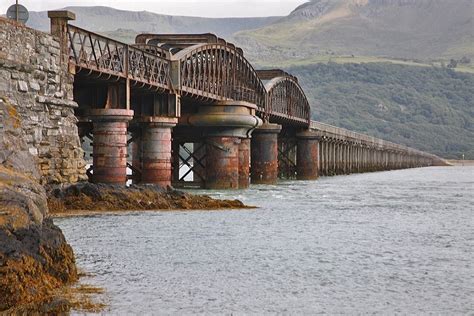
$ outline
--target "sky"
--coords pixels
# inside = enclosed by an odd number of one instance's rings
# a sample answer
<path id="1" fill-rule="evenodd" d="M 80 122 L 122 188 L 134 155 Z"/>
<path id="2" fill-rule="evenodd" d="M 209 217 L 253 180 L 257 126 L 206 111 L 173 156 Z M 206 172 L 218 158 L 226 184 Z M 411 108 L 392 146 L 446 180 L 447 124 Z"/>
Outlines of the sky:
<path id="1" fill-rule="evenodd" d="M 107 6 L 123 10 L 140 11 L 148 11 L 162 14 L 209 17 L 228 17 L 283 16 L 288 14 L 299 5 L 309 0 L 131 0 L 42 0 L 19 0 L 19 4 L 23 5 L 30 11 L 44 11 L 56 9 L 68 6 Z M 15 0 L 0 0 L 0 14 L 5 14 L 9 6 L 15 4 Z"/>

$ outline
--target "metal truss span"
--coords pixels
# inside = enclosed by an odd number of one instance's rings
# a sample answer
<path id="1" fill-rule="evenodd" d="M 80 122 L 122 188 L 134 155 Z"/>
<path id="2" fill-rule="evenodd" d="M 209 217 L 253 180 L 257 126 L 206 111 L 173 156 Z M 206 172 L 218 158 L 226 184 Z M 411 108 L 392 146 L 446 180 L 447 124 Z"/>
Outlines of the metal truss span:
<path id="1" fill-rule="evenodd" d="M 180 76 L 181 80 L 180 89 L 182 94 L 197 98 L 202 98 L 222 101 L 225 100 L 246 101 L 257 105 L 259 111 L 265 112 L 265 89 L 256 72 L 251 65 L 235 47 L 217 43 L 218 44 L 197 44 L 184 49 L 172 57 L 180 61 Z"/>
<path id="2" fill-rule="evenodd" d="M 67 33 L 69 63 L 78 71 L 107 80 L 116 80 L 125 79 L 131 85 L 169 93 L 173 93 L 206 103 L 225 101 L 244 101 L 257 105 L 257 115 L 276 123 L 309 127 L 310 109 L 307 99 L 296 78 L 280 70 L 264 71 L 256 71 L 245 57 L 241 49 L 212 34 L 139 34 L 136 39 L 136 44 L 129 45 L 68 24 Z"/>
<path id="3" fill-rule="evenodd" d="M 299 84 L 297 78 L 281 70 L 259 70 L 257 72 L 261 80 L 266 81 L 265 86 L 267 92 L 266 107 L 266 116 L 267 120 L 273 123 L 287 124 L 290 123 L 297 125 L 309 126 L 310 122 L 310 106 L 303 90 Z"/>
<path id="4" fill-rule="evenodd" d="M 172 54 L 171 58 L 173 63 L 179 63 L 179 76 L 173 76 L 175 87 L 180 91 L 182 95 L 206 101 L 225 101 L 230 100 L 250 102 L 257 105 L 257 111 L 260 116 L 268 121 L 285 124 L 305 126 L 309 126 L 310 116 L 310 107 L 305 95 L 296 78 L 280 70 L 255 70 L 245 57 L 241 49 L 212 34 L 142 34 L 137 36 L 136 41 L 137 45 L 155 46 L 167 50 Z"/>

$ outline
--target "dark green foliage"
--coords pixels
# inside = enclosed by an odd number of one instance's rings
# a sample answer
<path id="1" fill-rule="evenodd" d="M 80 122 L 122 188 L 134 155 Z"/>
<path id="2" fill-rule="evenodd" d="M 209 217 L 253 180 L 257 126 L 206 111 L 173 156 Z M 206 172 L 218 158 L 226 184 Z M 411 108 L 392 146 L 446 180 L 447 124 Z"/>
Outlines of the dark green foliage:
<path id="1" fill-rule="evenodd" d="M 474 159 L 474 74 L 456 72 L 450 69 L 406 66 L 385 63 L 349 64 L 329 63 L 295 67 L 286 70 L 298 77 L 312 105 L 312 115 L 313 119 L 357 131 L 433 153 L 446 158 L 460 158 L 464 153 L 466 159 Z"/>

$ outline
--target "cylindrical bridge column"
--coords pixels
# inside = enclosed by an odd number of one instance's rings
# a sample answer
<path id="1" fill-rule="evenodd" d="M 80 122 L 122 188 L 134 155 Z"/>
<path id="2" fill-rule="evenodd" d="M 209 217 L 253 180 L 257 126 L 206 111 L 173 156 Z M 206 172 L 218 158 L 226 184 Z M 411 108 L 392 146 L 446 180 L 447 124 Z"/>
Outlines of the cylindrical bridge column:
<path id="1" fill-rule="evenodd" d="M 169 117 L 146 116 L 139 119 L 142 130 L 141 142 L 141 183 L 154 184 L 164 187 L 171 186 L 171 174 L 172 170 L 171 163 L 171 143 L 172 139 L 171 135 L 172 129 L 177 123 L 177 118 Z"/>
<path id="2" fill-rule="evenodd" d="M 277 182 L 278 176 L 278 135 L 281 130 L 281 125 L 265 123 L 253 132 L 251 143 L 251 182 L 258 184 L 273 184 Z"/>
<path id="3" fill-rule="evenodd" d="M 318 151 L 319 136 L 312 132 L 308 131 L 304 131 L 296 135 L 297 137 L 297 157 L 296 161 L 297 175 L 297 179 L 302 180 L 310 180 L 317 179 L 318 177 L 319 152 Z"/>
<path id="4" fill-rule="evenodd" d="M 93 172 L 91 181 L 95 183 L 116 184 L 125 185 L 127 180 L 126 167 L 127 169 L 127 132 L 128 122 L 132 119 L 134 111 L 122 109 L 93 109 L 89 111 L 89 116 L 93 123 Z"/>
<path id="5" fill-rule="evenodd" d="M 205 137 L 206 149 L 205 181 L 204 187 L 208 189 L 230 189 L 247 188 L 249 185 L 249 138 L 251 137 L 253 130 L 262 124 L 261 119 L 256 116 L 256 105 L 247 102 L 239 101 L 227 101 L 211 105 L 201 105 L 198 112 L 182 119 L 189 125 L 202 128 Z"/>
<path id="6" fill-rule="evenodd" d="M 206 178 L 205 187 L 209 189 L 239 189 L 239 149 L 240 139 L 236 137 L 213 136 L 207 138 L 206 157 Z"/>

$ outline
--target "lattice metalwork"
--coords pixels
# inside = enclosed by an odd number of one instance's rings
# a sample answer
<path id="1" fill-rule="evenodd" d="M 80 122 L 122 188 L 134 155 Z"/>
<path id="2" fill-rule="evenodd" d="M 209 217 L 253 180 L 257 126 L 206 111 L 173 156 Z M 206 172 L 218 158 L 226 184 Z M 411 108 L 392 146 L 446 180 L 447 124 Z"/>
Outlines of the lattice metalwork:
<path id="1" fill-rule="evenodd" d="M 136 85 L 138 84 L 147 85 L 160 88 L 165 90 L 169 90 L 171 86 L 170 77 L 170 61 L 164 57 L 165 53 L 160 54 L 156 53 L 157 47 L 152 50 L 146 50 L 125 44 L 68 24 L 68 31 L 69 61 L 73 64 L 82 69 L 129 79 Z"/>
<path id="2" fill-rule="evenodd" d="M 206 143 L 190 143 L 180 142 L 179 145 L 178 155 L 179 159 L 178 168 L 178 174 L 177 181 L 182 185 L 186 183 L 201 183 L 205 181 L 206 153 Z"/>
<path id="3" fill-rule="evenodd" d="M 260 112 L 265 111 L 265 96 L 266 92 L 263 84 L 250 64 L 243 56 L 240 51 L 233 46 L 221 44 L 198 44 L 185 49 L 176 54 L 175 58 L 180 60 L 180 71 L 181 85 L 180 89 L 182 94 L 197 98 L 216 100 L 228 100 L 245 101 L 256 104 Z"/>
<path id="4" fill-rule="evenodd" d="M 295 138 L 291 137 L 283 137 L 278 139 L 278 175 L 280 179 L 296 179 L 296 158 L 297 142 Z"/>
<path id="5" fill-rule="evenodd" d="M 125 64 L 125 53 L 127 45 L 68 24 L 69 52 L 70 60 L 78 66 L 82 68 L 99 71 L 103 73 L 107 73 L 123 77 L 126 77 Z"/>
<path id="6" fill-rule="evenodd" d="M 138 83 L 148 84 L 152 86 L 157 86 L 167 90 L 170 85 L 170 65 L 169 61 L 152 53 L 133 47 L 128 47 L 129 70 L 128 75 L 129 79 L 136 81 Z"/>
<path id="7" fill-rule="evenodd" d="M 276 119 L 278 123 L 282 120 L 287 121 L 298 122 L 305 125 L 310 125 L 310 105 L 302 89 L 295 78 L 292 76 L 285 76 L 283 77 L 273 78 L 270 82 L 266 84 L 267 94 L 267 98 L 266 115 L 271 122 Z"/>

